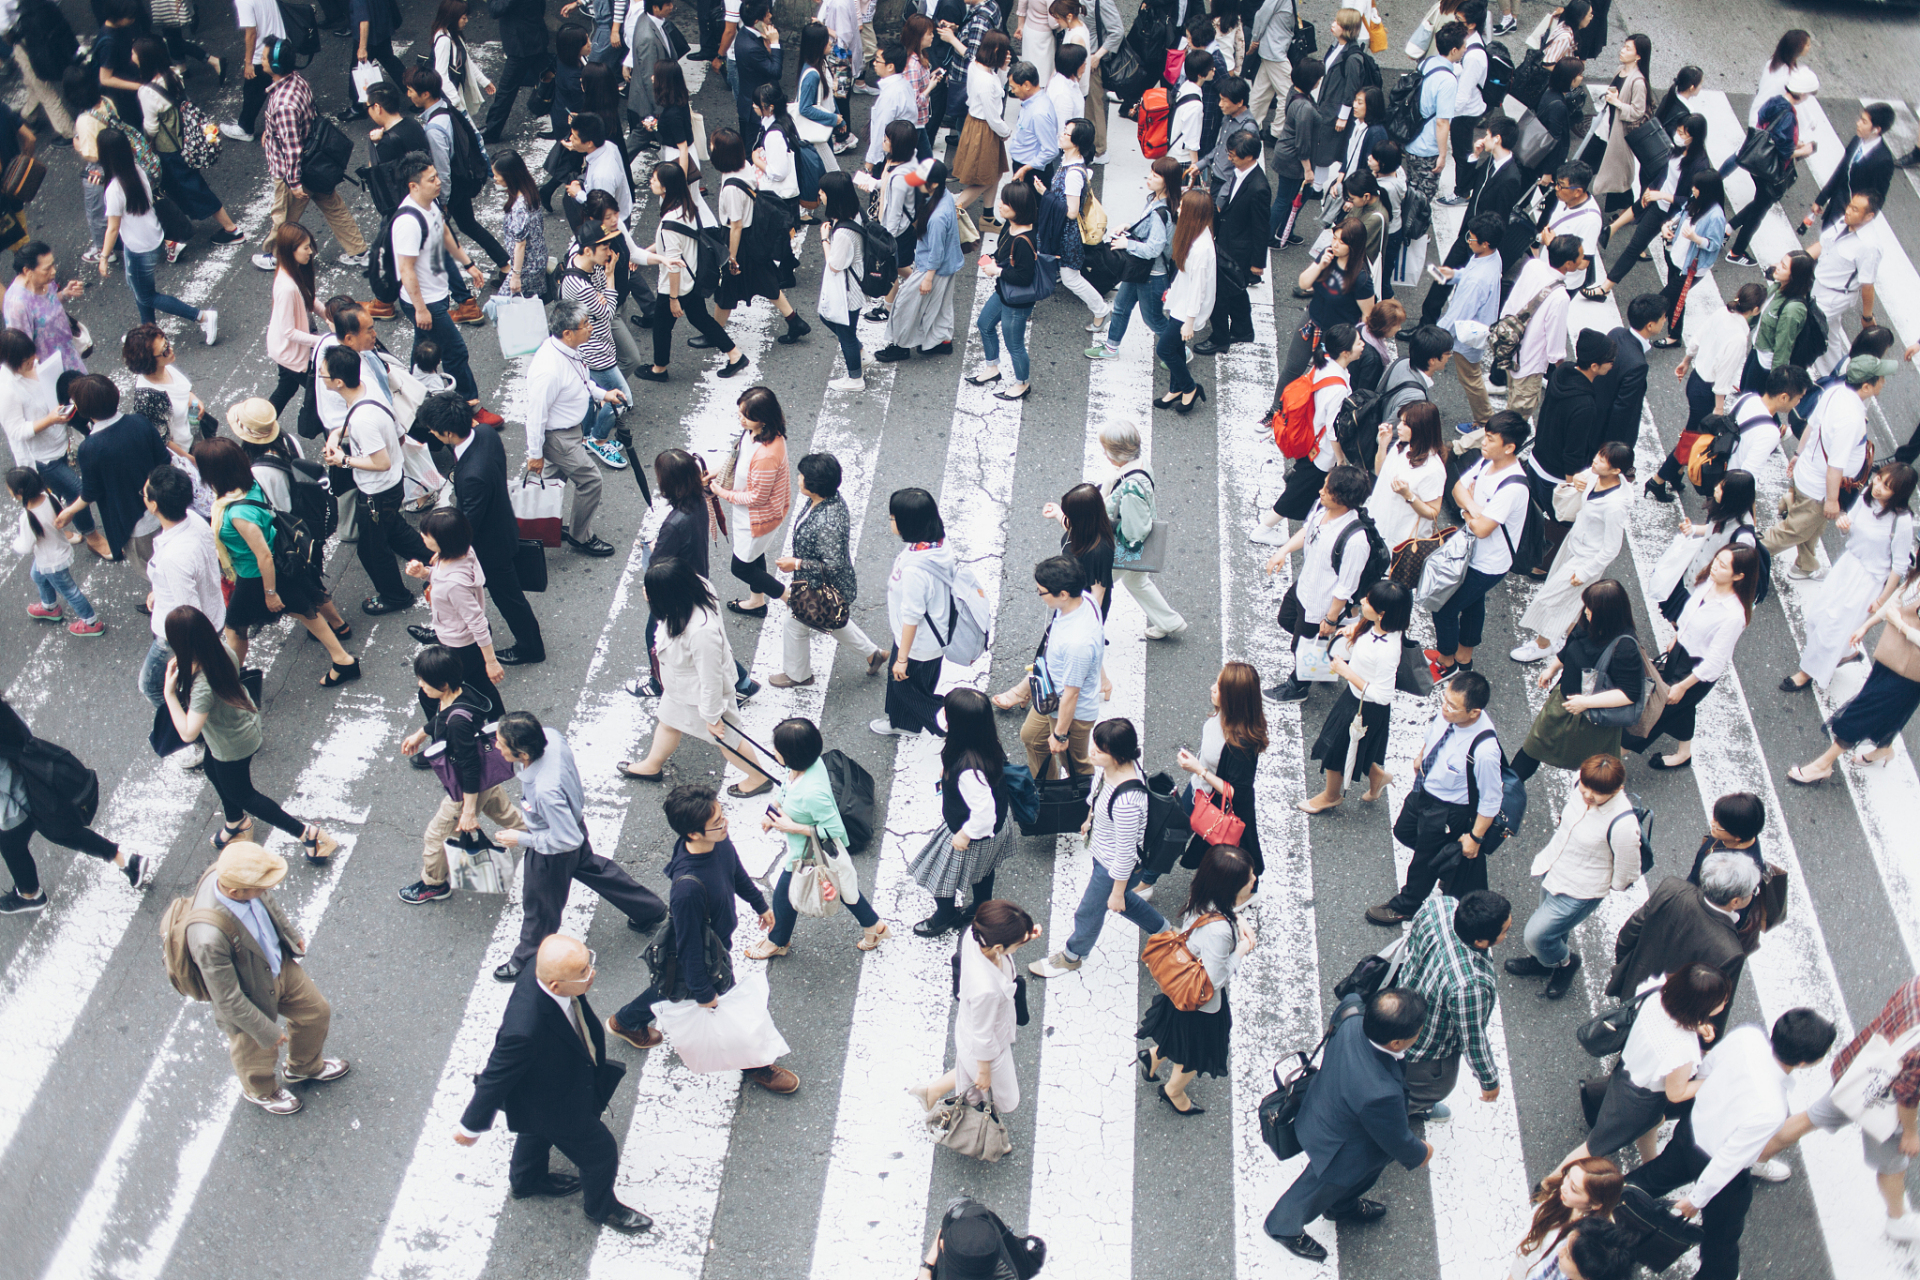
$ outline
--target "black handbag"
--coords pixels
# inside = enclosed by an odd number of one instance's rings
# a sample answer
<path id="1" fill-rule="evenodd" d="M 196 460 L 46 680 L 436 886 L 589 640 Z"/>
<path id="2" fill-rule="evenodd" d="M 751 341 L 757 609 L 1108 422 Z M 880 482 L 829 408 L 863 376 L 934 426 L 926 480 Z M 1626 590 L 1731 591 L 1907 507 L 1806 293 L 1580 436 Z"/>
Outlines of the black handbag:
<path id="1" fill-rule="evenodd" d="M 1774 184 L 1778 183 L 1781 166 L 1778 144 L 1768 130 L 1749 127 L 1744 140 L 1735 158 L 1736 166 L 1745 170 L 1758 181 Z"/>
<path id="2" fill-rule="evenodd" d="M 1703 1229 L 1674 1213 L 1665 1201 L 1657 1200 L 1643 1188 L 1629 1183 L 1615 1212 L 1614 1221 L 1638 1241 L 1631 1247 L 1634 1259 L 1655 1273 L 1669 1268 L 1687 1252 L 1700 1244 L 1704 1237 Z"/>
<path id="3" fill-rule="evenodd" d="M 690 999 L 689 984 L 681 971 L 676 930 L 669 914 L 666 927 L 643 953 L 655 991 L 670 1000 Z M 731 950 L 711 927 L 703 923 L 705 960 L 709 973 L 709 984 L 716 995 L 723 995 L 736 985 Z M 697 877 L 683 876 L 678 879 L 690 879 L 699 885 Z"/>
<path id="4" fill-rule="evenodd" d="M 150 745 L 158 756 L 165 757 L 185 748 L 187 744 L 179 735 L 165 701 L 155 711 L 149 735 Z M 239 681 L 256 708 L 262 707 L 264 671 L 256 668 L 241 668 Z"/>
<path id="5" fill-rule="evenodd" d="M 1423 697 L 1430 695 L 1435 685 L 1435 681 L 1429 661 L 1421 644 L 1416 641 L 1403 639 L 1399 665 L 1396 675 L 1395 691 Z"/>
<path id="6" fill-rule="evenodd" d="M 1646 1000 L 1658 994 L 1660 987 L 1653 987 L 1643 994 L 1603 1009 L 1577 1029 L 1576 1037 L 1583 1048 L 1593 1057 L 1603 1058 L 1623 1050 L 1639 1011 Z"/>
<path id="7" fill-rule="evenodd" d="M 1048 778 L 1036 780 L 1035 787 L 1038 794 L 1037 816 L 1032 823 L 1020 822 L 1019 827 L 1023 836 L 1032 837 L 1077 834 L 1090 815 L 1090 789 L 1092 778 L 1088 775 L 1075 775 L 1063 778 Z"/>
<path id="8" fill-rule="evenodd" d="M 548 571 L 544 544 L 539 539 L 517 539 L 514 561 L 515 574 L 523 591 L 538 593 L 544 592 L 548 585 Z"/>
<path id="9" fill-rule="evenodd" d="M 1629 149 L 1639 164 L 1643 185 L 1650 186 L 1658 182 L 1663 175 L 1672 155 L 1672 139 L 1655 119 L 1649 118 L 1625 131 L 1624 139 Z"/>
<path id="10" fill-rule="evenodd" d="M 595 1066 L 595 1088 L 600 1110 L 604 1110 L 628 1070 L 626 1063 L 619 1059 L 609 1057 Z"/>
<path id="11" fill-rule="evenodd" d="M 1580 713 L 1589 724 L 1602 727 L 1630 729 L 1637 725 L 1646 709 L 1650 690 L 1648 681 L 1642 680 L 1638 700 L 1621 707 L 1592 708 Z M 1626 643 L 1638 643 L 1631 634 L 1624 634 L 1613 639 L 1600 654 L 1592 671 L 1594 677 L 1592 692 L 1598 693 L 1617 689 L 1608 672 L 1610 663 L 1619 645 Z"/>
<path id="12" fill-rule="evenodd" d="M 1310 1051 L 1296 1051 L 1281 1059 L 1273 1069 L 1275 1089 L 1261 1100 L 1257 1113 L 1262 1139 L 1278 1160 L 1285 1161 L 1304 1152 L 1297 1136 L 1296 1124 L 1309 1087 L 1320 1068 L 1315 1061 L 1342 1022 L 1363 1012 L 1363 1005 L 1356 1004 L 1339 1009 L 1320 1042 Z"/>
<path id="13" fill-rule="evenodd" d="M 1149 795 L 1149 819 L 1141 859 L 1142 871 L 1158 875 L 1164 874 L 1171 869 L 1190 841 L 1193 794 L 1191 785 L 1180 787 L 1169 773 L 1158 772 L 1145 779 Z"/>

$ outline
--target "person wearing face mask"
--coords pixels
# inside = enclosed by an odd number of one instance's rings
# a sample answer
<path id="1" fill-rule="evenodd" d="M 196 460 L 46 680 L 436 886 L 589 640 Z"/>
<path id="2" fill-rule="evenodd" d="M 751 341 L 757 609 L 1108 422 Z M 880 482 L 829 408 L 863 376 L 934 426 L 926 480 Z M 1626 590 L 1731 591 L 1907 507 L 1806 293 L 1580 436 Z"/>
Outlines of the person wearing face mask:
<path id="1" fill-rule="evenodd" d="M 1517 1249 L 1509 1273 L 1509 1280 L 1526 1280 L 1533 1270 L 1592 1222 L 1608 1223 L 1624 1188 L 1624 1176 L 1612 1161 L 1598 1158 L 1572 1160 L 1542 1180 L 1533 1197 L 1535 1206 L 1528 1233 Z"/>

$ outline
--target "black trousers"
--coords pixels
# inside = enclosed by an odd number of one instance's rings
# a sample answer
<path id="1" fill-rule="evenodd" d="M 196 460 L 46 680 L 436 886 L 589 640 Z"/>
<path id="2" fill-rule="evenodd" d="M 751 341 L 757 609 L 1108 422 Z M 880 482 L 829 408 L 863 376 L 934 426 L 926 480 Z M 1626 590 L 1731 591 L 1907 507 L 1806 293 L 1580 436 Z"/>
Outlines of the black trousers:
<path id="1" fill-rule="evenodd" d="M 1471 831 L 1476 818 L 1472 807 L 1441 801 L 1419 788 L 1409 795 L 1391 831 L 1396 840 L 1414 850 L 1405 884 L 1392 901 L 1396 909 L 1409 914 L 1432 893 L 1439 876 L 1435 857 L 1444 845 Z M 1448 891 L 1455 896 L 1488 887 L 1484 856 L 1463 860 L 1452 877 Z"/>
<path id="2" fill-rule="evenodd" d="M 488 595 L 510 630 L 515 648 L 519 654 L 530 659 L 545 658 L 544 642 L 537 618 L 518 580 L 517 570 L 511 557 L 479 556 Z M 500 647 L 496 635 L 496 653 Z"/>
<path id="3" fill-rule="evenodd" d="M 502 244 L 477 220 L 471 196 L 455 196 L 449 192 L 447 196 L 448 219 L 490 258 L 497 267 L 504 268 L 511 262 Z"/>
<path id="4" fill-rule="evenodd" d="M 509 56 L 496 83 L 496 91 L 486 117 L 482 132 L 483 139 L 490 144 L 500 143 L 511 116 L 520 89 L 527 88 L 531 94 L 536 92 L 542 76 L 551 64 L 550 55 L 544 47 L 537 52 L 523 56 Z"/>
<path id="5" fill-rule="evenodd" d="M 0 852 L 17 891 L 26 896 L 36 896 L 40 888 L 37 866 L 30 852 L 31 837 L 39 829 L 30 817 L 16 827 L 0 832 Z M 54 839 L 41 832 L 42 837 L 52 843 L 74 848 L 91 856 L 110 862 L 119 855 L 119 846 L 87 828 L 72 840 Z"/>
<path id="6" fill-rule="evenodd" d="M 589 887 L 642 928 L 651 929 L 667 916 L 667 907 L 655 893 L 643 887 L 615 863 L 594 853 L 589 842 L 573 850 L 546 855 L 522 845 L 523 899 L 523 928 L 511 961 L 524 965 L 532 960 L 541 941 L 558 930 L 572 882 L 577 881 Z"/>
<path id="7" fill-rule="evenodd" d="M 1231 342 L 1250 342 L 1254 340 L 1254 334 L 1249 291 L 1243 286 L 1224 272 L 1216 271 L 1216 301 L 1210 317 L 1210 341 L 1216 344 Z"/>
<path id="8" fill-rule="evenodd" d="M 1637 206 L 1634 232 L 1625 250 L 1607 272 L 1608 280 L 1618 286 L 1638 263 L 1640 255 L 1656 242 L 1664 223 L 1664 214 L 1655 206 Z"/>
<path id="9" fill-rule="evenodd" d="M 671 308 L 673 300 L 667 293 L 658 293 L 655 298 L 650 317 L 653 339 L 653 365 L 664 369 L 669 364 L 673 331 L 676 321 Z M 685 318 L 699 334 L 718 344 L 718 349 L 724 352 L 734 345 L 725 330 L 711 314 L 704 295 L 689 293 L 679 299 Z"/>
<path id="10" fill-rule="evenodd" d="M 270 77 L 264 69 L 256 65 L 253 69 L 254 74 L 249 78 L 243 76 L 243 97 L 237 120 L 241 128 L 248 133 L 257 135 L 259 117 L 263 109 L 267 90 L 270 84 Z"/>
<path id="11" fill-rule="evenodd" d="M 368 42 L 368 58 L 379 65 L 397 89 L 403 89 L 404 84 L 405 68 L 393 50 L 390 36 L 378 38 L 370 36 Z M 349 76 L 346 101 L 357 109 L 364 111 L 364 104 L 360 103 L 351 79 L 351 73 L 356 60 L 352 53 L 346 59 Z M 354 33 L 356 40 L 358 34 L 356 26 Z M 357 55 L 357 44 L 352 52 Z"/>
<path id="12" fill-rule="evenodd" d="M 1444 310 L 1452 292 L 1452 284 L 1435 281 L 1429 288 L 1423 300 L 1418 322 L 1422 325 L 1435 324 Z M 1471 257 L 1471 251 L 1467 245 L 1464 229 L 1456 238 L 1442 265 L 1457 270 L 1466 264 Z"/>
<path id="13" fill-rule="evenodd" d="M 1740 1269 L 1739 1243 L 1752 1199 L 1752 1177 L 1744 1167 L 1706 1205 L 1698 1206 L 1704 1237 L 1700 1249 L 1699 1280 L 1734 1280 Z M 1628 1175 L 1628 1181 L 1658 1198 L 1696 1180 L 1710 1162 L 1710 1156 L 1695 1143 L 1690 1113 L 1681 1119 L 1666 1147 L 1655 1159 Z"/>
<path id="14" fill-rule="evenodd" d="M 1756 185 L 1755 194 L 1746 206 L 1730 219 L 1725 249 L 1728 254 L 1747 254 L 1752 237 L 1766 214 L 1785 193 L 1786 188 L 1773 184 L 1762 187 Z"/>
<path id="15" fill-rule="evenodd" d="M 304 833 L 306 824 L 290 815 L 277 803 L 259 792 L 250 777 L 252 755 L 231 761 L 217 761 L 209 750 L 204 760 L 203 770 L 221 800 L 227 824 L 236 824 L 250 813 L 298 840 Z"/>
<path id="16" fill-rule="evenodd" d="M 943 659 L 919 660 L 908 659 L 906 680 L 894 679 L 890 669 L 898 657 L 897 644 L 890 649 L 888 661 L 889 672 L 884 698 L 884 707 L 890 722 L 895 728 L 913 731 L 923 730 L 944 737 L 936 717 L 942 706 L 942 701 L 934 692 L 940 677 Z"/>
<path id="17" fill-rule="evenodd" d="M 731 557 L 730 572 L 735 578 L 748 586 L 752 591 L 763 593 L 774 598 L 783 598 L 785 590 L 784 584 L 766 569 L 766 558 L 764 554 L 747 563 L 736 557 Z"/>
<path id="18" fill-rule="evenodd" d="M 560 1133 L 526 1132 L 517 1134 L 510 1160 L 509 1184 L 516 1191 L 536 1183 L 550 1173 L 549 1160 L 550 1150 L 556 1148 L 578 1167 L 583 1196 L 583 1211 L 591 1218 L 602 1218 L 616 1206 L 614 1183 L 619 1151 L 613 1135 L 597 1116 L 574 1129 Z"/>
<path id="19" fill-rule="evenodd" d="M 433 556 L 416 530 L 405 520 L 401 510 L 404 485 L 396 484 L 376 495 L 360 491 L 360 522 L 356 553 L 372 584 L 376 597 L 395 600 L 411 596 L 396 559 L 429 562 Z"/>
<path id="20" fill-rule="evenodd" d="M 1266 1233 L 1276 1238 L 1303 1234 L 1307 1225 L 1324 1216 L 1336 1218 L 1352 1214 L 1358 1207 L 1358 1199 L 1375 1184 L 1386 1166 L 1385 1161 L 1356 1182 L 1339 1184 L 1327 1183 L 1311 1161 L 1269 1212 L 1264 1223 Z"/>

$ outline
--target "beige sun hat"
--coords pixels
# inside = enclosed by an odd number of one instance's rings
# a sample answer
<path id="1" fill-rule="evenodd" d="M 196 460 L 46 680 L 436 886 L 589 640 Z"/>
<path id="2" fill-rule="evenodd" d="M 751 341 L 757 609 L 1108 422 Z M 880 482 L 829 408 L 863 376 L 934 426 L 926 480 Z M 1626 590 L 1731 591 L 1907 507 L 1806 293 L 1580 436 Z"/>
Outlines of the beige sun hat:
<path id="1" fill-rule="evenodd" d="M 287 874 L 288 864 L 283 857 L 268 851 L 258 844 L 245 841 L 236 841 L 226 845 L 215 865 L 217 879 L 221 885 L 231 888 L 272 888 L 281 882 Z"/>
<path id="2" fill-rule="evenodd" d="M 227 414 L 228 425 L 241 440 L 259 445 L 269 444 L 279 437 L 280 431 L 277 413 L 269 400 L 252 396 L 229 407 Z"/>

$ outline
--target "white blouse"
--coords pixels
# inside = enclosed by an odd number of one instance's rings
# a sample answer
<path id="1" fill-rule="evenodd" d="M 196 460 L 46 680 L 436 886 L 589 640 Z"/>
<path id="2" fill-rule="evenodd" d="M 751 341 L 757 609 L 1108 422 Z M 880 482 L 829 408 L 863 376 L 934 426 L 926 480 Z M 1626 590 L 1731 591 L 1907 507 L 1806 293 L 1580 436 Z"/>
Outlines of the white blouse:
<path id="1" fill-rule="evenodd" d="M 1177 272 L 1165 298 L 1165 314 L 1176 321 L 1191 324 L 1197 329 L 1213 311 L 1216 286 L 1216 254 L 1212 230 L 1201 231 L 1189 247 L 1185 268 Z"/>
<path id="2" fill-rule="evenodd" d="M 1350 369 L 1334 361 L 1325 366 L 1313 368 L 1314 381 L 1318 382 L 1335 374 L 1339 379 L 1314 393 L 1314 428 L 1320 444 L 1311 462 L 1323 473 L 1330 472 L 1337 463 L 1337 436 L 1332 427 L 1340 407 L 1352 393 Z"/>
<path id="3" fill-rule="evenodd" d="M 135 376 L 135 388 L 151 389 L 164 394 L 168 399 L 170 408 L 166 428 L 170 440 L 182 449 L 188 449 L 193 442 L 193 432 L 189 419 L 192 385 L 190 379 L 175 366 L 169 370 L 169 381 L 162 383 L 145 374 Z"/>
<path id="4" fill-rule="evenodd" d="M 1001 139 L 1009 138 L 1014 125 L 1005 118 L 1005 85 L 1000 73 L 990 70 L 976 61 L 968 64 L 966 79 L 967 114 L 982 121 Z"/>
<path id="5" fill-rule="evenodd" d="M 1351 651 L 1345 659 L 1354 674 L 1362 683 L 1354 691 L 1363 702 L 1387 705 L 1393 703 L 1402 645 L 1401 633 L 1387 633 L 1373 627 L 1352 644 Z"/>
<path id="6" fill-rule="evenodd" d="M 1904 566 L 1906 553 L 1912 549 L 1914 540 L 1914 517 L 1905 510 L 1883 513 L 1878 510 L 1870 497 L 1864 495 L 1849 514 L 1850 524 L 1844 555 L 1856 560 L 1875 584 L 1883 582 L 1895 567 L 1897 557 Z"/>
<path id="7" fill-rule="evenodd" d="M 1622 1054 L 1621 1064 L 1632 1083 L 1645 1090 L 1663 1092 L 1666 1077 L 1683 1066 L 1697 1067 L 1703 1058 L 1697 1034 L 1680 1026 L 1667 1013 L 1657 993 L 1641 1004 Z M 1641 992 L 1664 985 L 1665 975 L 1657 975 L 1641 985 Z"/>
<path id="8" fill-rule="evenodd" d="M 1697 660 L 1692 673 L 1700 682 L 1717 681 L 1726 672 L 1736 645 L 1748 622 L 1743 605 L 1736 594 L 1719 595 L 1708 580 L 1696 589 L 1684 608 L 1678 623 L 1676 641 Z"/>
<path id="9" fill-rule="evenodd" d="M 1419 467 L 1411 466 L 1407 445 L 1396 441 L 1389 450 L 1366 507 L 1388 547 L 1392 548 L 1409 538 L 1431 536 L 1436 522 L 1421 515 L 1391 487 L 1394 479 L 1405 478 L 1414 496 L 1424 502 L 1436 502 L 1443 496 L 1446 482 L 1445 460 L 1437 453 L 1431 453 Z"/>
<path id="10" fill-rule="evenodd" d="M 833 230 L 826 251 L 821 286 L 818 294 L 817 309 L 822 318 L 841 324 L 852 324 L 858 320 L 861 292 L 857 282 L 862 239 L 859 233 L 851 227 L 840 227 Z"/>
<path id="11" fill-rule="evenodd" d="M 1209 923 L 1189 934 L 1188 945 L 1195 958 L 1201 962 L 1214 989 L 1212 997 L 1198 1007 L 1197 1012 L 1219 1013 L 1223 994 L 1240 963 L 1237 931 L 1231 920 L 1221 919 Z M 1197 916 L 1189 915 L 1180 923 L 1183 930 Z"/>
<path id="12" fill-rule="evenodd" d="M 1012 962 L 1004 955 L 996 961 L 986 958 L 970 927 L 962 930 L 958 1008 L 953 1035 L 957 1057 L 966 1063 L 993 1062 L 1012 1046 L 1016 1035 L 1015 986 Z"/>

